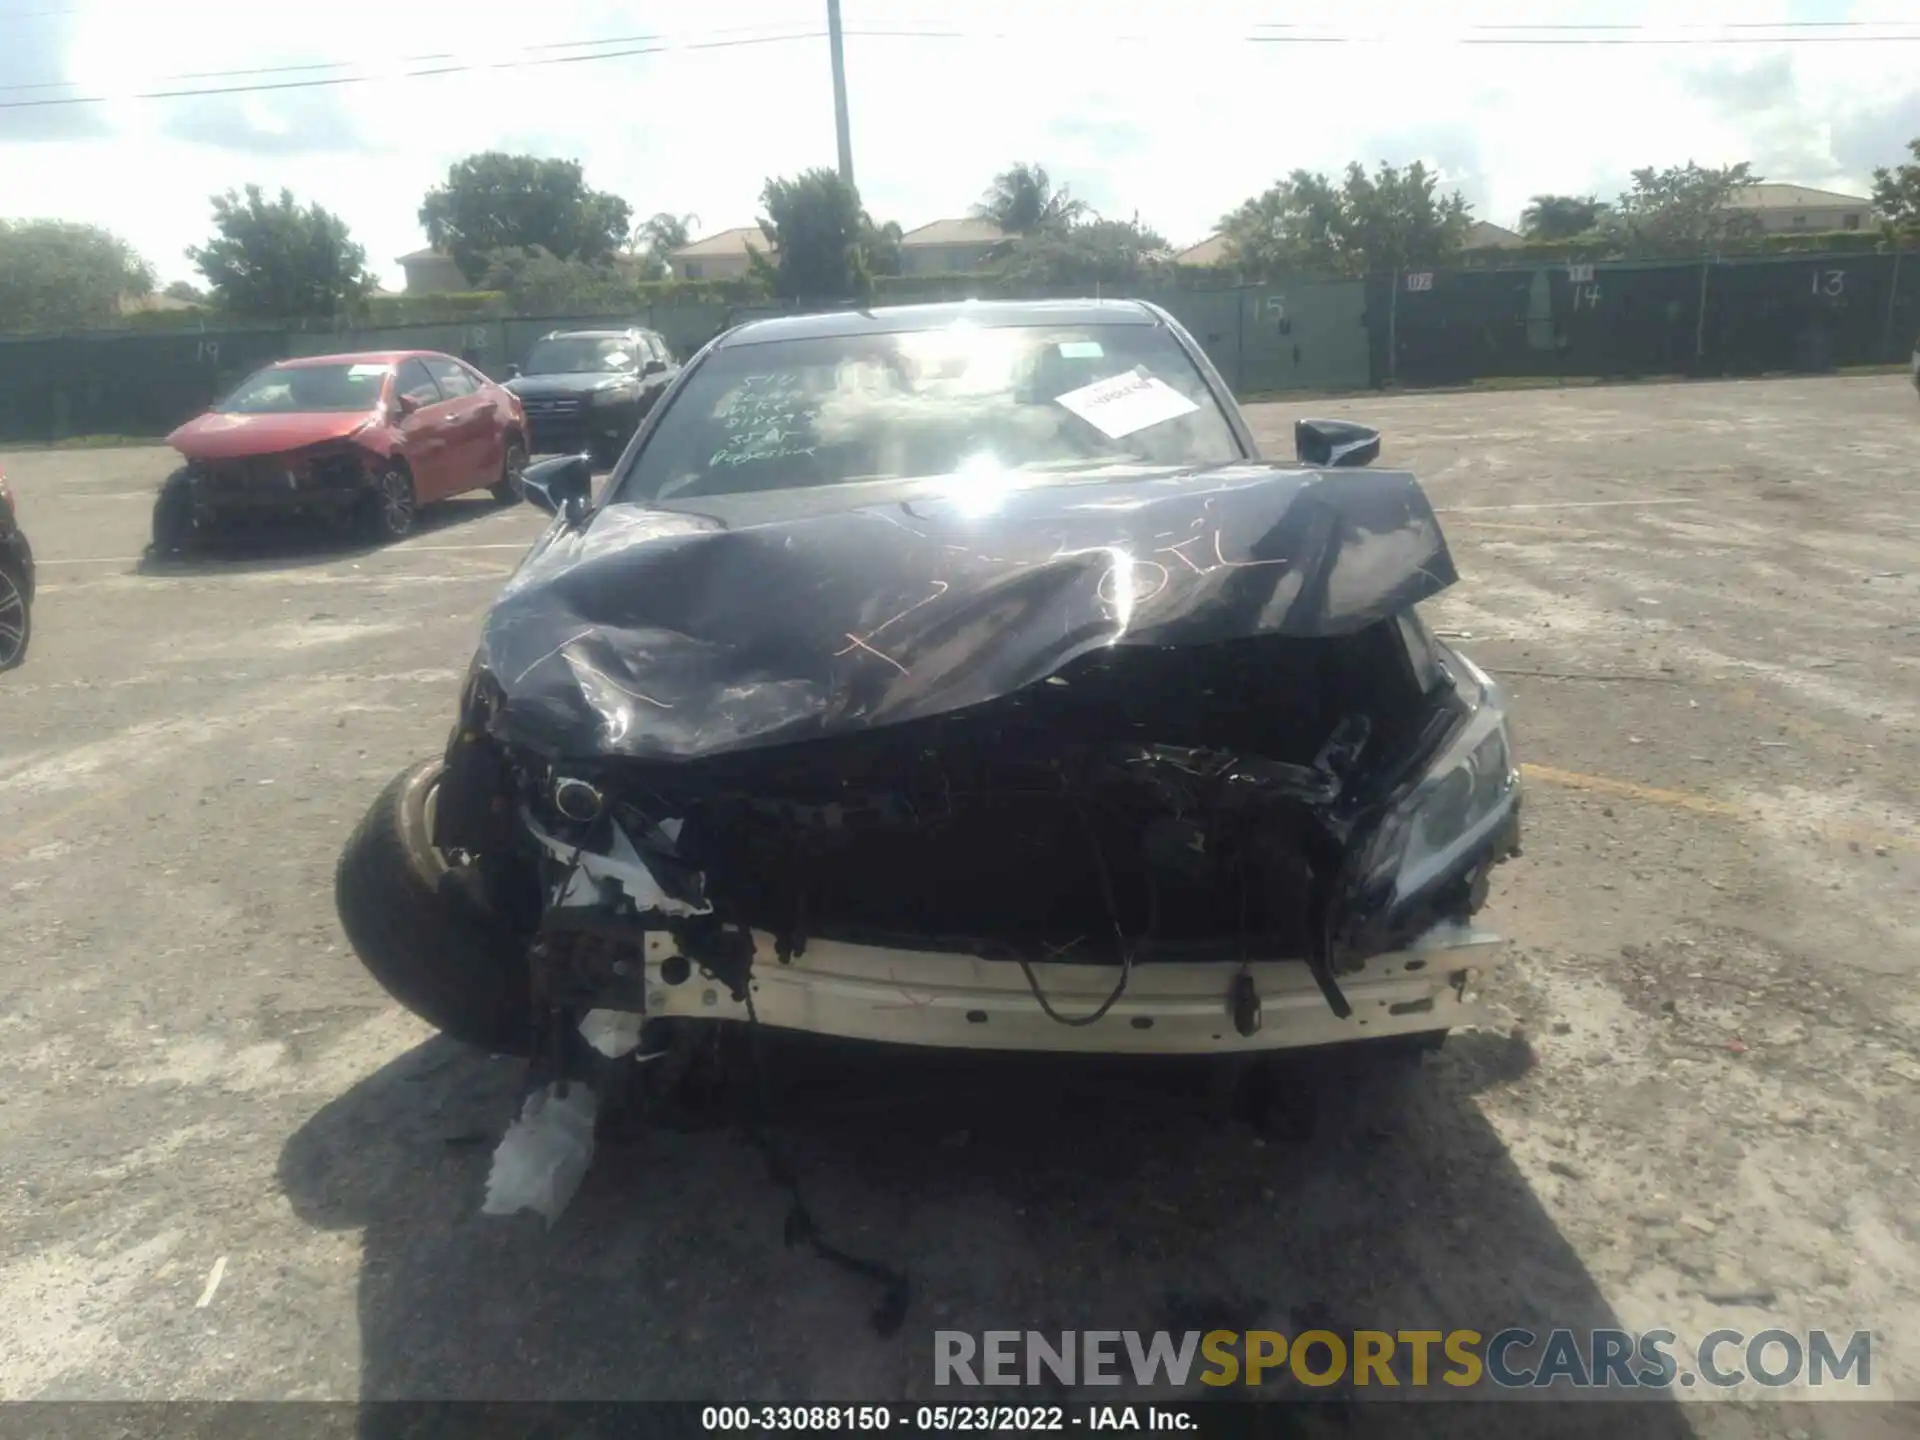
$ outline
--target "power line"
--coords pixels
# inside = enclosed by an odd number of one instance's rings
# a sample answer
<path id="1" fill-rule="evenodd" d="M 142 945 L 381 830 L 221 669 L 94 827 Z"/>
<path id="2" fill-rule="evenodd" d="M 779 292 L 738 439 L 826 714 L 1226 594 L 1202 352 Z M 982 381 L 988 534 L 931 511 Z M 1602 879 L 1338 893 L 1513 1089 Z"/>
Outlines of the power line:
<path id="1" fill-rule="evenodd" d="M 509 70 L 655 54 L 673 50 L 711 50 L 825 38 L 825 31 L 814 30 L 786 34 L 659 45 L 646 45 L 588 53 L 501 61 L 456 63 L 392 74 L 364 73 L 224 86 L 137 92 L 122 96 L 67 96 L 0 101 L 0 110 L 109 103 L 116 100 L 148 100 L 203 97 L 320 88 L 423 78 L 463 73 Z M 250 72 L 240 71 L 235 75 L 280 73 L 273 69 Z"/>
<path id="2" fill-rule="evenodd" d="M 529 45 L 527 58 L 485 62 L 459 62 L 452 51 L 399 58 L 398 64 L 430 64 L 432 68 L 386 73 L 363 73 L 263 80 L 259 83 L 142 91 L 120 96 L 89 95 L 0 100 L 0 110 L 109 103 L 115 99 L 140 100 L 195 98 L 341 86 L 634 57 L 676 50 L 710 50 L 828 38 L 824 30 L 805 30 L 779 34 L 661 43 L 633 43 L 665 40 L 657 34 Z M 1561 47 L 1572 46 L 1771 45 L 1794 46 L 1822 43 L 1891 43 L 1920 41 L 1920 27 L 1901 33 L 1883 33 L 1887 26 L 1913 22 L 1811 21 L 1763 25 L 1752 21 L 1722 28 L 1796 29 L 1823 33 L 1647 35 L 1648 26 L 1577 26 L 1471 27 L 1456 35 L 1420 34 L 1422 43 L 1453 43 L 1468 46 Z M 1362 45 L 1388 43 L 1403 38 L 1386 34 L 1308 33 L 1305 27 L 1273 25 L 1262 28 L 1270 32 L 1232 37 L 1250 44 Z M 1009 31 L 861 28 L 843 30 L 845 36 L 870 39 L 1032 41 L 1045 36 L 1035 31 Z M 182 73 L 156 77 L 148 83 L 294 75 L 341 68 L 355 62 L 329 61 Z M 0 94 L 70 87 L 75 81 L 0 84 Z M 1106 34 L 1101 39 L 1164 44 L 1166 35 Z M 1512 34 L 1505 31 L 1598 30 L 1605 28 L 1634 34 Z M 606 46 L 578 54 L 549 54 L 545 51 Z"/>
<path id="3" fill-rule="evenodd" d="M 167 83 L 186 80 L 240 78 L 343 69 L 363 62 L 340 60 L 171 73 L 150 77 L 147 83 Z M 522 47 L 525 52 L 533 54 L 590 47 L 634 45 L 657 41 L 672 43 L 672 34 L 654 33 L 571 41 L 549 42 Z M 754 38 L 773 40 L 808 37 L 804 35 L 761 36 L 758 32 L 780 27 L 763 25 L 728 27 L 692 33 L 702 36 L 727 37 L 751 33 Z M 40 82 L 0 84 L 0 93 L 73 88 L 78 81 L 44 81 Z M 390 63 L 413 64 L 459 59 L 458 52 L 433 52 L 399 57 Z M 567 57 L 585 59 L 595 56 Z"/>

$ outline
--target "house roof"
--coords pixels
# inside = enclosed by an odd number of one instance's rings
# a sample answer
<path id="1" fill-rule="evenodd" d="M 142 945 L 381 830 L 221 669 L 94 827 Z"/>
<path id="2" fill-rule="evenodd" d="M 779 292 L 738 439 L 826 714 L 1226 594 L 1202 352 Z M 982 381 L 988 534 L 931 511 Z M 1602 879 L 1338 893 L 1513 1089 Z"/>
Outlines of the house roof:
<path id="1" fill-rule="evenodd" d="M 394 263 L 402 265 L 413 263 L 423 263 L 435 260 L 451 260 L 451 256 L 432 247 L 425 247 L 397 258 Z"/>
<path id="2" fill-rule="evenodd" d="M 992 220 L 977 217 L 958 217 L 934 220 L 902 235 L 901 246 L 934 246 L 996 243 L 1008 237 Z"/>
<path id="3" fill-rule="evenodd" d="M 1740 208 L 1773 210 L 1803 207 L 1832 208 L 1838 206 L 1868 208 L 1872 202 L 1864 197 L 1788 183 L 1759 183 L 1736 191 L 1732 203 Z"/>
<path id="4" fill-rule="evenodd" d="M 1175 264 L 1191 266 L 1210 266 L 1222 264 L 1228 259 L 1228 243 L 1224 234 L 1215 234 L 1198 243 L 1177 252 L 1172 257 Z"/>
<path id="5" fill-rule="evenodd" d="M 691 242 L 670 252 L 673 259 L 704 258 L 745 255 L 751 251 L 765 252 L 771 249 L 764 234 L 757 225 L 727 229 Z"/>
<path id="6" fill-rule="evenodd" d="M 1505 227 L 1486 221 L 1476 221 L 1469 226 L 1463 248 L 1468 249 L 1506 248 L 1525 244 L 1525 237 Z"/>

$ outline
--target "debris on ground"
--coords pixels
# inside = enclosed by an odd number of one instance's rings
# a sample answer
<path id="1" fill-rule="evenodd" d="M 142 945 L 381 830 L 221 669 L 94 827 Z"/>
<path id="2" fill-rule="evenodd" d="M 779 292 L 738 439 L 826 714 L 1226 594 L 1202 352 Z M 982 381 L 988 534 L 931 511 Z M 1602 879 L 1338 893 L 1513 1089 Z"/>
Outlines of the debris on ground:
<path id="1" fill-rule="evenodd" d="M 488 1215 L 512 1215 L 528 1209 L 542 1215 L 550 1228 L 571 1200 L 585 1174 L 593 1154 L 596 1099 L 590 1087 L 576 1083 L 567 1087 L 564 1096 L 554 1084 L 531 1094 L 495 1151 L 482 1212 Z"/>

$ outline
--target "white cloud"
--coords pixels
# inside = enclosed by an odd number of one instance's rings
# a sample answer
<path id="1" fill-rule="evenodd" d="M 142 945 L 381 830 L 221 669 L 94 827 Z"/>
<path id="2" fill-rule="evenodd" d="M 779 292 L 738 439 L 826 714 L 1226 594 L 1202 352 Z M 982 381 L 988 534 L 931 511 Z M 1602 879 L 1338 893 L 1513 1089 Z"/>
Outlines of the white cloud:
<path id="1" fill-rule="evenodd" d="M 1483 217 L 1510 224 L 1538 190 L 1615 192 L 1637 165 L 1752 160 L 1768 177 L 1862 189 L 1871 165 L 1901 159 L 1898 126 L 1914 113 L 1920 44 L 1474 46 L 1457 43 L 1469 25 L 1578 22 L 1673 27 L 1887 16 L 1887 8 L 1789 0 L 1698 0 L 1684 8 L 1623 0 L 1563 12 L 1535 1 L 1440 6 L 1370 0 L 1277 7 L 1268 0 L 973 1 L 843 0 L 856 171 L 870 210 L 909 226 L 968 209 L 996 169 L 1015 159 L 1038 160 L 1102 210 L 1139 214 L 1178 242 L 1201 238 L 1220 214 L 1288 169 L 1426 158 L 1469 192 Z M 658 32 L 691 43 L 824 28 L 824 0 L 715 0 L 698 17 L 610 0 L 471 1 L 453 9 L 342 0 L 297 12 L 239 0 L 160 6 L 129 0 L 81 0 L 57 46 L 0 43 L 5 84 L 69 79 L 76 93 L 119 96 L 98 110 L 110 133 L 92 138 L 8 138 L 75 134 L 43 123 L 57 111 L 0 111 L 0 206 L 13 215 L 54 215 L 112 225 L 174 278 L 189 271 L 181 250 L 206 238 L 209 194 L 251 181 L 322 202 L 345 216 L 391 285 L 399 281 L 391 259 L 419 245 L 418 200 L 456 158 L 482 148 L 529 149 L 583 160 L 591 183 L 625 195 L 638 212 L 696 212 L 707 230 L 751 222 L 763 178 L 835 161 L 828 51 L 820 39 L 401 80 L 404 70 L 528 57 L 531 45 Z M 295 84 L 331 73 L 384 75 L 367 83 L 209 99 L 130 100 L 136 91 L 221 85 L 219 77 L 154 83 L 180 73 L 318 65 L 255 78 Z M 1274 17 L 1370 43 L 1248 43 Z M 964 38 L 881 37 L 881 30 L 963 31 Z"/>

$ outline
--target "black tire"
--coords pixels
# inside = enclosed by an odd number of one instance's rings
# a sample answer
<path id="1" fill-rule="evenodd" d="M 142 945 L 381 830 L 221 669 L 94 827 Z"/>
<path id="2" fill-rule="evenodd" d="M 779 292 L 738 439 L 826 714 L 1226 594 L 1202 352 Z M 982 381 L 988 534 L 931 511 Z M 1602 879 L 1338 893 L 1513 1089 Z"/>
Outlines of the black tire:
<path id="1" fill-rule="evenodd" d="M 418 506 L 411 474 L 402 463 L 394 461 L 386 463 L 375 477 L 374 484 L 362 502 L 361 523 L 368 538 L 378 544 L 402 540 L 413 534 L 417 528 Z"/>
<path id="2" fill-rule="evenodd" d="M 610 470 L 618 460 L 625 447 L 625 441 L 616 442 L 604 439 L 597 439 L 590 442 L 588 451 L 592 467 L 596 470 Z"/>
<path id="3" fill-rule="evenodd" d="M 429 841 L 428 803 L 441 771 L 441 761 L 419 763 L 398 775 L 376 799 L 344 847 L 336 869 L 336 908 L 345 934 L 365 967 L 398 1003 L 454 1039 L 492 1053 L 526 1056 L 531 1050 L 531 972 L 527 936 L 482 908 Z"/>
<path id="4" fill-rule="evenodd" d="M 0 672 L 11 670 L 24 663 L 31 639 L 31 603 L 25 578 L 9 561 L 0 558 Z"/>
<path id="5" fill-rule="evenodd" d="M 156 558 L 167 558 L 184 554 L 191 548 L 197 536 L 197 524 L 187 474 L 184 468 L 172 473 L 163 484 L 153 509 L 150 553 Z"/>
<path id="6" fill-rule="evenodd" d="M 500 479 L 490 488 L 490 493 L 495 500 L 503 505 L 519 503 L 525 499 L 520 477 L 529 458 L 525 443 L 516 436 L 510 436 L 507 441 Z"/>

